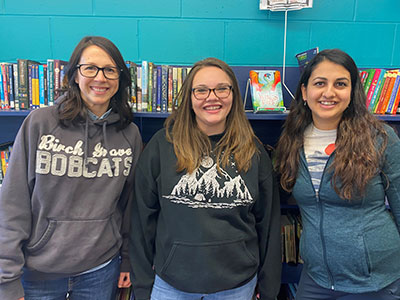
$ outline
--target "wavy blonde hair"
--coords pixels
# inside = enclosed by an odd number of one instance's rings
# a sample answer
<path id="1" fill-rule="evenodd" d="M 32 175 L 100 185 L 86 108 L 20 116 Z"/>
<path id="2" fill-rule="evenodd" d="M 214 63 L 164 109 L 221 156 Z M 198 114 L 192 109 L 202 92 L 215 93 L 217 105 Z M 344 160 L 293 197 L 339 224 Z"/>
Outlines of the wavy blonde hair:
<path id="1" fill-rule="evenodd" d="M 167 119 L 164 124 L 168 141 L 172 143 L 177 157 L 177 161 L 176 170 L 179 172 L 185 170 L 190 173 L 197 169 L 200 165 L 202 157 L 210 154 L 212 147 L 210 140 L 207 135 L 198 128 L 195 114 L 192 108 L 192 99 L 191 101 L 193 79 L 200 69 L 211 66 L 219 68 L 227 74 L 232 84 L 232 88 L 233 100 L 231 110 L 228 115 L 226 121 L 226 128 L 222 137 L 213 151 L 216 156 L 217 168 L 223 167 L 227 166 L 232 155 L 239 171 L 247 171 L 251 166 L 251 160 L 254 154 L 258 153 L 255 134 L 245 114 L 238 84 L 236 77 L 232 69 L 224 62 L 216 58 L 207 58 L 194 64 L 194 65 L 184 82 L 178 96 L 178 100 L 181 104 Z"/>

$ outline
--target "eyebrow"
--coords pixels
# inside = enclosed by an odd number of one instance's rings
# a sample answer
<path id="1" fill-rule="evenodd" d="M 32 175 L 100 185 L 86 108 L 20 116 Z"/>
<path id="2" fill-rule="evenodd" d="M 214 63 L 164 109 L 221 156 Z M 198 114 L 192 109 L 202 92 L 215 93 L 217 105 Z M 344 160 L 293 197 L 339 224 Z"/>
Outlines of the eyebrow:
<path id="1" fill-rule="evenodd" d="M 341 78 L 336 78 L 335 81 L 341 81 L 345 80 L 346 81 L 350 81 L 350 79 L 346 77 L 339 77 Z M 327 78 L 323 77 L 316 77 L 312 79 L 313 81 L 316 80 L 328 80 Z"/>
<path id="2" fill-rule="evenodd" d="M 219 83 L 215 86 L 217 87 L 224 86 L 229 86 L 232 84 L 228 83 Z M 198 88 L 196 87 L 201 87 L 210 88 L 205 84 L 199 84 L 195 86 L 192 87 Z"/>

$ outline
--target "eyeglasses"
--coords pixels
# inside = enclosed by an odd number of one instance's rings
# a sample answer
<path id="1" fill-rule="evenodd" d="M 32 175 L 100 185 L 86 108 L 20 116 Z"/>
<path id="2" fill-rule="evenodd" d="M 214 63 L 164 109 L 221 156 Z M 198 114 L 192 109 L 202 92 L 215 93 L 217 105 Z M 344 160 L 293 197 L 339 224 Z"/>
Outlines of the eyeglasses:
<path id="1" fill-rule="evenodd" d="M 101 68 L 94 65 L 88 64 L 79 64 L 76 66 L 79 70 L 81 75 L 88 78 L 95 78 L 100 70 L 103 72 L 104 77 L 111 80 L 115 80 L 119 78 L 122 71 L 122 69 L 119 69 L 115 67 L 105 67 Z"/>
<path id="2" fill-rule="evenodd" d="M 232 86 L 220 86 L 222 87 L 217 87 L 212 89 L 203 87 L 197 88 L 193 88 L 192 90 L 194 97 L 198 100 L 204 100 L 208 98 L 211 93 L 211 91 L 214 92 L 215 96 L 220 99 L 222 99 L 226 98 L 230 95 L 232 88 Z"/>

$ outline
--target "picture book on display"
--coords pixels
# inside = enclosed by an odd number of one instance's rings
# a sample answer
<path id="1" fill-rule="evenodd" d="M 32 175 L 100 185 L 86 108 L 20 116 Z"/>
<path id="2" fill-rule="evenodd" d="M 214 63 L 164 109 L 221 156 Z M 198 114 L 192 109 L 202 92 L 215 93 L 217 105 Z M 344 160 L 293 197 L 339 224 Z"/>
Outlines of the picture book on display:
<path id="1" fill-rule="evenodd" d="M 314 57 L 319 53 L 319 48 L 317 47 L 315 47 L 302 52 L 295 55 L 299 65 L 300 73 L 302 73 L 304 69 L 306 64 Z"/>
<path id="2" fill-rule="evenodd" d="M 253 109 L 254 113 L 271 112 L 284 112 L 286 109 L 284 105 L 283 99 L 281 79 L 279 71 L 275 70 L 251 70 L 249 74 L 250 78 L 250 89 Z"/>

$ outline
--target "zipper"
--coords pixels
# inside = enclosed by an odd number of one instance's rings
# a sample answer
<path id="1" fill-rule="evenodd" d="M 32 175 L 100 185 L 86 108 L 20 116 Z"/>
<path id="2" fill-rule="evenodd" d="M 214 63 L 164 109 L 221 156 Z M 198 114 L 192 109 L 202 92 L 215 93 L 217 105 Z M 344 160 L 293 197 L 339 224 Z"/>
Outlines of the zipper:
<path id="1" fill-rule="evenodd" d="M 327 271 L 328 277 L 330 282 L 331 290 L 335 290 L 334 281 L 333 276 L 330 270 L 327 262 L 326 253 L 326 248 L 325 241 L 323 233 L 323 229 L 322 225 L 324 216 L 323 213 L 322 205 L 319 192 L 321 189 L 321 187 L 326 170 L 328 164 L 331 159 L 333 153 L 330 155 L 324 167 L 324 169 L 321 177 L 320 184 L 318 191 L 317 190 L 316 191 L 312 182 L 311 176 L 308 170 L 308 166 L 307 161 L 306 161 L 304 152 L 303 151 L 304 161 L 309 177 L 312 188 L 314 191 L 319 212 L 320 212 L 320 226 L 319 226 L 321 242 L 322 242 L 324 264 Z"/>
<path id="2" fill-rule="evenodd" d="M 320 190 L 316 191 L 317 203 L 319 209 L 320 215 L 320 236 L 322 244 L 323 250 L 323 256 L 325 267 L 327 271 L 330 282 L 332 292 L 334 289 L 335 291 L 333 276 L 329 268 L 327 260 L 326 247 L 323 228 L 324 214 L 324 213 L 321 200 L 319 191 L 320 191 L 322 186 L 323 180 L 329 161 L 331 160 L 332 154 L 331 154 L 328 159 L 326 163 L 321 177 L 319 189 Z M 310 177 L 311 179 L 311 174 Z"/>

